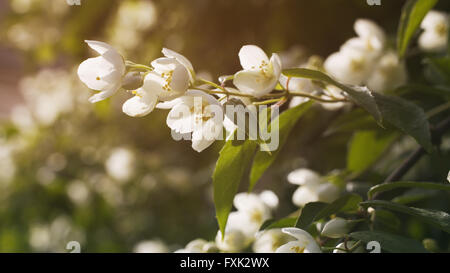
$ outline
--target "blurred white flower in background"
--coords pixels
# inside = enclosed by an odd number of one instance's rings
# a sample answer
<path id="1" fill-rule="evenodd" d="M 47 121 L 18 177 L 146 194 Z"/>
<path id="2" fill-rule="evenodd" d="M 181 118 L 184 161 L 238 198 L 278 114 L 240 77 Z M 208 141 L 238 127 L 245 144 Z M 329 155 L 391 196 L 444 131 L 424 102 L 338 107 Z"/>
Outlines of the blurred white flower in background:
<path id="1" fill-rule="evenodd" d="M 10 143 L 4 142 L 4 141 L 0 139 L 0 183 L 7 183 L 11 181 L 16 173 L 16 166 L 13 157 L 13 152 L 14 148 Z"/>
<path id="2" fill-rule="evenodd" d="M 285 233 L 283 233 L 281 229 L 270 229 L 261 232 L 257 235 L 252 247 L 254 253 L 273 253 L 281 246 L 291 241 L 295 240 L 293 237 Z"/>
<path id="3" fill-rule="evenodd" d="M 444 51 L 447 47 L 448 41 L 449 17 L 447 13 L 432 10 L 426 15 L 421 24 L 421 27 L 424 31 L 420 36 L 418 40 L 419 46 L 422 50 L 430 52 L 435 52 Z"/>
<path id="4" fill-rule="evenodd" d="M 240 49 L 239 56 L 240 62 L 243 69 L 235 74 L 233 82 L 236 87 L 244 93 L 252 95 L 256 97 L 260 97 L 269 93 L 274 89 L 278 82 L 281 72 L 281 60 L 277 54 L 273 54 L 270 59 L 262 49 L 254 45 L 245 45 Z"/>
<path id="5" fill-rule="evenodd" d="M 350 39 L 342 45 L 339 51 L 330 55 L 326 60 L 324 64 L 325 71 L 342 83 L 356 85 L 367 85 L 370 90 L 378 92 L 396 88 L 406 83 L 407 77 L 407 72 L 404 62 L 400 60 L 392 50 L 386 50 L 386 39 L 384 31 L 373 21 L 365 19 L 357 19 L 354 25 L 354 29 L 358 36 Z"/>
<path id="6" fill-rule="evenodd" d="M 113 148 L 108 158 L 105 163 L 105 167 L 107 172 L 109 176 L 119 181 L 126 181 L 130 179 L 134 173 L 135 169 L 135 160 L 136 162 L 135 154 L 129 149 L 121 147 L 117 148 Z"/>
<path id="7" fill-rule="evenodd" d="M 133 250 L 134 253 L 166 253 L 170 252 L 168 247 L 165 243 L 160 240 L 145 240 L 147 241 L 143 241 L 136 244 Z"/>
<path id="8" fill-rule="evenodd" d="M 143 33 L 151 28 L 155 23 L 157 19 L 157 11 L 154 5 L 151 1 L 121 1 L 117 13 L 115 20 L 110 30 L 110 40 L 119 50 L 124 51 L 131 50 L 139 45 Z"/>
<path id="9" fill-rule="evenodd" d="M 397 55 L 393 50 L 389 50 L 381 56 L 370 76 L 367 81 L 367 87 L 371 90 L 377 92 L 381 92 L 390 89 L 394 89 L 406 83 L 407 79 L 407 73 L 405 63 L 402 61 L 400 61 Z"/>
<path id="10" fill-rule="evenodd" d="M 218 252 L 218 248 L 214 242 L 209 242 L 203 239 L 195 239 L 187 244 L 185 248 L 175 251 L 175 253 L 213 253 Z"/>
<path id="11" fill-rule="evenodd" d="M 237 211 L 231 212 L 229 215 L 224 238 L 222 241 L 222 235 L 220 231 L 217 234 L 216 239 L 216 243 L 220 250 L 228 252 L 236 252 L 244 249 L 254 240 L 257 233 L 262 224 L 267 220 L 272 217 L 272 211 L 278 207 L 278 198 L 272 191 L 265 191 L 260 194 L 248 193 L 239 193 L 234 198 L 234 205 L 237 209 Z"/>
<path id="12" fill-rule="evenodd" d="M 82 244 L 84 242 L 85 238 L 84 234 L 74 226 L 72 222 L 65 216 L 58 216 L 49 224 L 43 224 L 32 226 L 30 230 L 29 238 L 29 242 L 32 247 L 35 251 L 42 252 L 64 252 L 68 251 L 65 248 L 67 243 L 71 241 L 76 241 Z"/>
<path id="13" fill-rule="evenodd" d="M 80 64 L 78 70 L 78 75 L 81 81 L 89 88 L 100 92 L 89 98 L 90 103 L 98 102 L 111 96 L 122 86 L 122 79 L 126 70 L 124 59 L 112 46 L 103 42 L 87 40 L 84 42 L 101 56 L 87 59 Z"/>
<path id="14" fill-rule="evenodd" d="M 28 110 L 26 110 L 22 107 L 12 111 L 13 119 L 22 127 L 33 126 L 30 116 L 40 124 L 46 126 L 52 125 L 61 114 L 69 113 L 74 109 L 75 99 L 74 89 L 77 87 L 73 85 L 72 76 L 64 70 L 50 69 L 44 69 L 34 76 L 29 76 L 22 79 L 19 85 L 21 93 L 23 94 Z"/>
<path id="15" fill-rule="evenodd" d="M 288 175 L 287 180 L 292 184 L 299 185 L 299 187 L 294 193 L 292 199 L 293 203 L 298 206 L 301 207 L 310 202 L 314 202 L 319 201 L 323 202 L 330 203 L 337 199 L 339 196 L 341 191 L 338 187 L 333 184 L 326 181 L 320 175 L 315 172 L 311 170 L 302 168 L 293 171 Z"/>
<path id="16" fill-rule="evenodd" d="M 322 252 L 320 247 L 311 235 L 307 232 L 301 229 L 297 228 L 283 228 L 281 231 L 295 238 L 296 240 L 287 243 L 279 247 L 276 251 L 276 253 L 320 253 Z"/>

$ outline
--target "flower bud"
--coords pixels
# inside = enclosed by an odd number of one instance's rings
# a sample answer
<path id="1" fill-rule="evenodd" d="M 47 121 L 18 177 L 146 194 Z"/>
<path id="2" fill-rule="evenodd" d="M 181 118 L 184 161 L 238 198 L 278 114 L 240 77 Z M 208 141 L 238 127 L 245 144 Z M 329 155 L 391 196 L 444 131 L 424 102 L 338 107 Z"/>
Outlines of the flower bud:
<path id="1" fill-rule="evenodd" d="M 122 88 L 124 88 L 126 90 L 134 90 L 140 88 L 143 84 L 143 79 L 142 75 L 138 72 L 134 71 L 135 72 L 130 72 L 125 75 L 122 80 Z"/>
<path id="2" fill-rule="evenodd" d="M 339 238 L 343 237 L 349 232 L 351 227 L 348 221 L 342 218 L 338 217 L 335 218 L 327 222 L 324 227 L 321 234 L 324 236 L 332 238 Z"/>

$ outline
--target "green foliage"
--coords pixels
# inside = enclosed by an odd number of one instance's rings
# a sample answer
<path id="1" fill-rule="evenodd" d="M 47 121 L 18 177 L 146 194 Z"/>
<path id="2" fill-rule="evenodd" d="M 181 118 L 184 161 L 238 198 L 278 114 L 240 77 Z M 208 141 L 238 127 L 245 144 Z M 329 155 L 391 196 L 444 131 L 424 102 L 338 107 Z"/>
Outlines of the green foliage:
<path id="1" fill-rule="evenodd" d="M 446 184 L 442 184 L 427 182 L 392 182 L 390 183 L 380 184 L 372 187 L 369 191 L 368 194 L 368 198 L 371 199 L 373 198 L 374 194 L 386 191 L 388 191 L 400 188 L 417 188 L 428 189 L 439 190 L 450 191 L 450 185 Z"/>
<path id="2" fill-rule="evenodd" d="M 414 240 L 400 236 L 387 233 L 372 231 L 360 231 L 358 232 L 354 232 L 350 234 L 350 237 L 368 243 L 372 241 L 378 242 L 383 250 L 394 253 L 424 253 L 428 251 L 422 246 L 422 244 Z"/>
<path id="3" fill-rule="evenodd" d="M 302 210 L 300 215 L 296 223 L 296 227 L 303 229 L 305 229 L 313 222 L 327 217 L 333 214 L 341 212 L 348 212 L 352 211 L 355 212 L 358 208 L 358 204 L 363 200 L 360 196 L 356 194 L 348 194 L 341 197 L 330 204 L 319 202 L 315 202 L 306 204 Z"/>
<path id="4" fill-rule="evenodd" d="M 261 224 L 260 231 L 265 230 L 277 228 L 291 227 L 295 226 L 295 224 L 297 220 L 297 218 L 291 217 L 287 217 L 289 218 L 284 218 L 277 220 L 272 219 L 265 221 L 262 225 Z"/>
<path id="5" fill-rule="evenodd" d="M 387 201 L 379 200 L 370 201 L 362 202 L 360 206 L 369 207 L 380 207 L 391 210 L 410 215 L 416 217 L 421 220 L 434 226 L 450 234 L 450 215 L 445 212 L 419 208 L 409 207 L 399 204 Z"/>
<path id="6" fill-rule="evenodd" d="M 249 165 L 254 155 L 255 150 L 257 147 L 257 143 L 249 140 L 241 142 L 232 140 L 228 140 L 220 152 L 220 154 L 213 175 L 214 198 L 214 202 L 216 209 L 216 216 L 223 235 L 225 229 L 228 217 L 232 207 L 234 197 Z"/>
<path id="7" fill-rule="evenodd" d="M 399 129 L 415 138 L 417 142 L 423 146 L 427 151 L 431 151 L 432 147 L 428 121 L 423 109 L 414 104 L 403 99 L 402 98 L 374 93 L 364 87 L 354 86 L 349 86 L 338 82 L 322 72 L 300 68 L 284 70 L 283 74 L 289 77 L 297 77 L 306 78 L 323 82 L 334 85 L 339 88 L 348 93 L 349 97 L 373 116 L 377 122 L 381 124 L 385 120 Z"/>
<path id="8" fill-rule="evenodd" d="M 410 42 L 420 25 L 427 12 L 433 8 L 439 0 L 408 0 L 404 7 L 403 7 L 397 34 L 397 52 L 400 57 L 404 57 L 407 50 Z"/>
<path id="9" fill-rule="evenodd" d="M 250 182 L 249 191 L 251 191 L 266 170 L 270 167 L 277 157 L 283 146 L 287 140 L 290 133 L 298 121 L 311 106 L 313 102 L 308 102 L 285 111 L 276 117 L 274 121 L 272 121 L 271 125 L 278 121 L 278 128 L 273 128 L 273 126 L 269 126 L 269 130 L 278 130 L 279 134 L 279 147 L 275 152 L 269 153 L 260 150 L 256 153 L 250 174 Z"/>
<path id="10" fill-rule="evenodd" d="M 347 169 L 352 172 L 359 173 L 364 172 L 368 168 L 382 155 L 385 150 L 392 142 L 396 137 L 396 135 L 388 133 L 387 134 L 379 133 L 375 131 L 360 131 L 356 132 L 350 142 L 347 157 Z"/>

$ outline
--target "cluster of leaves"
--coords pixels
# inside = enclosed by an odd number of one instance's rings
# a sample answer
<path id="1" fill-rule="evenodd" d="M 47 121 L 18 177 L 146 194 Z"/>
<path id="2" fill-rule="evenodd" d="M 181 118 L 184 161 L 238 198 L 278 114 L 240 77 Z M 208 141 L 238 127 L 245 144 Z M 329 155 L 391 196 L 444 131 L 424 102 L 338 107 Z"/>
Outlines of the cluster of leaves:
<path id="1" fill-rule="evenodd" d="M 450 215 L 443 211 L 406 206 L 406 204 L 423 200 L 426 196 L 413 197 L 397 189 L 404 188 L 410 189 L 415 188 L 444 191 L 447 199 L 450 185 L 435 183 L 384 181 L 388 173 L 371 180 L 367 175 L 369 169 L 375 168 L 378 160 L 389 151 L 390 147 L 404 138 L 404 134 L 413 137 L 420 146 L 419 151 L 424 150 L 432 155 L 436 153 L 444 132 L 432 129 L 431 121 L 442 121 L 446 115 L 440 112 L 448 104 L 450 85 L 450 58 L 448 54 L 438 56 L 421 54 L 410 58 L 407 55 L 412 42 L 419 30 L 420 23 L 427 13 L 439 1 L 411 0 L 405 4 L 400 21 L 397 38 L 398 55 L 402 58 L 407 58 L 408 64 L 414 63 L 415 59 L 425 60 L 425 65 L 420 64 L 420 73 L 425 73 L 428 77 L 412 77 L 409 85 L 384 94 L 374 93 L 364 87 L 346 85 L 338 82 L 322 72 L 299 68 L 283 70 L 284 76 L 306 78 L 338 87 L 346 92 L 349 99 L 366 111 L 354 109 L 347 113 L 341 113 L 328 130 L 328 134 L 334 134 L 345 131 L 352 132 L 347 155 L 347 170 L 338 175 L 341 180 L 349 182 L 357 179 L 359 185 L 364 185 L 364 179 L 374 185 L 366 190 L 367 200 L 354 193 L 343 196 L 331 204 L 317 202 L 309 203 L 302 209 L 298 217 L 289 217 L 266 222 L 261 229 L 267 229 L 293 226 L 307 230 L 312 223 L 337 214 L 342 214 L 354 219 L 366 219 L 348 236 L 364 242 L 378 241 L 384 250 L 390 252 L 426 252 L 425 248 L 418 241 L 397 235 L 398 226 L 394 227 L 395 231 L 387 232 L 378 226 L 381 221 L 387 226 L 399 222 L 398 216 L 392 212 L 408 215 L 422 222 L 427 223 L 446 233 L 450 233 Z M 266 171 L 274 162 L 298 121 L 313 108 L 313 102 L 308 102 L 287 110 L 276 117 L 279 123 L 280 145 L 277 151 L 270 153 L 260 150 L 257 142 L 249 140 L 238 142 L 231 140 L 227 141 L 221 151 L 213 176 L 215 205 L 219 228 L 224 232 L 228 216 L 232 208 L 232 202 L 241 182 L 246 181 L 246 175 L 249 174 L 249 184 L 248 188 L 250 192 Z M 390 202 L 382 199 L 380 192 L 395 190 Z M 367 211 L 369 207 L 377 209 L 371 219 Z M 405 168 L 397 160 L 396 167 Z M 442 122 L 448 128 L 448 120 Z"/>

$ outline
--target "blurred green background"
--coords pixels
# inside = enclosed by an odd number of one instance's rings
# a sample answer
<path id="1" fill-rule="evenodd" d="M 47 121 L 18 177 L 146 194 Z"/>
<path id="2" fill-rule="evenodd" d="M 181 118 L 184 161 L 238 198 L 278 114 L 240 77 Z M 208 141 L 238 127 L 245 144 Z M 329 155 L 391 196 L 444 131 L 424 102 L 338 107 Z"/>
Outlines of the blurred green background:
<path id="1" fill-rule="evenodd" d="M 73 240 L 81 242 L 83 252 L 130 252 L 139 242 L 159 239 L 168 245 L 168 250 L 173 250 L 198 237 L 213 239 L 217 230 L 211 193 L 211 175 L 222 142 L 199 154 L 192 150 L 189 143 L 173 141 L 165 122 L 166 111 L 156 111 L 141 119 L 128 118 L 121 110 L 121 104 L 130 95 L 123 92 L 106 101 L 91 106 L 86 99 L 92 93 L 77 80 L 75 68 L 82 60 L 92 55 L 83 39 L 106 41 L 116 48 L 129 60 L 146 64 L 161 55 L 160 50 L 165 47 L 178 51 L 190 59 L 198 73 L 212 79 L 239 71 L 238 51 L 243 44 L 257 44 L 267 52 L 281 52 L 287 66 L 296 66 L 310 54 L 326 56 L 337 49 L 346 40 L 354 35 L 353 24 L 356 18 L 369 18 L 375 20 L 393 37 L 396 32 L 400 10 L 405 1 L 382 1 L 382 6 L 370 6 L 363 0 L 169 0 L 140 1 L 81 0 L 81 6 L 69 6 L 65 0 L 0 0 L 0 114 L 2 122 L 0 129 L 0 252 L 65 251 L 66 243 Z M 285 175 L 294 168 L 306 166 L 325 173 L 344 167 L 349 133 L 320 137 L 337 114 L 317 110 L 310 113 L 298 126 L 279 160 L 264 177 L 258 188 L 273 189 L 281 199 L 280 217 L 295 210 L 290 197 L 295 187 L 286 184 Z M 443 159 L 430 157 L 423 161 L 412 177 L 442 181 L 450 160 L 447 152 Z M 421 240 L 435 231 L 411 220 L 405 220 L 399 230 Z M 392 169 L 391 163 L 399 162 L 406 154 L 401 148 L 369 176 L 375 180 Z M 413 143 L 405 141 L 406 152 Z M 448 208 L 448 199 L 441 200 Z"/>

